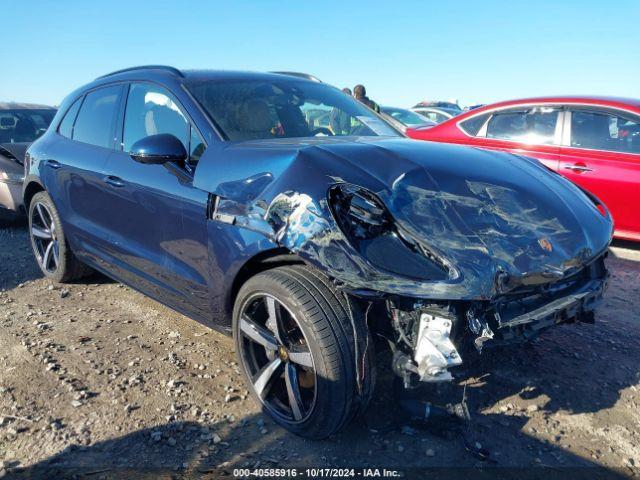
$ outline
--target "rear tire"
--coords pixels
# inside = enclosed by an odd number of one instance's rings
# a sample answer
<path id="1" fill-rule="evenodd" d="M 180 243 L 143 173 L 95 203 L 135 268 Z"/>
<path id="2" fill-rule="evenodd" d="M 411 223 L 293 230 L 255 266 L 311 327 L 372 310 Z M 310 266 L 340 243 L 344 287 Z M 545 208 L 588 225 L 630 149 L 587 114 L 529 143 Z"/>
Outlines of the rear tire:
<path id="1" fill-rule="evenodd" d="M 92 273 L 91 269 L 79 261 L 68 246 L 59 215 L 53 202 L 47 192 L 42 191 L 35 194 L 30 202 L 28 218 L 31 243 L 36 260 L 45 277 L 57 282 L 63 283 L 79 279 Z"/>
<path id="2" fill-rule="evenodd" d="M 357 413 L 365 408 L 371 396 L 375 379 L 373 344 L 359 311 L 348 304 L 347 299 L 318 272 L 301 265 L 279 267 L 260 273 L 248 280 L 239 291 L 233 313 L 233 330 L 238 358 L 252 396 L 262 405 L 263 411 L 284 428 L 300 436 L 316 439 L 324 438 L 341 430 Z M 355 364 L 354 333 L 350 315 L 353 315 L 362 345 L 368 345 L 364 358 L 364 376 L 358 389 Z M 272 376 L 265 381 L 265 371 Z"/>

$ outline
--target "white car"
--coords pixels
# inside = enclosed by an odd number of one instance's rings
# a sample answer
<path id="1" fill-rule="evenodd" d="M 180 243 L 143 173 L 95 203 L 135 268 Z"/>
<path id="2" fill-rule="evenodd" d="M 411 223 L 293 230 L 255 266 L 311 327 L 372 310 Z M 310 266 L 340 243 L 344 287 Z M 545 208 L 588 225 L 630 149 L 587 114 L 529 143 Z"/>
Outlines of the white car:
<path id="1" fill-rule="evenodd" d="M 437 124 L 441 123 L 455 116 L 462 112 L 457 112 L 449 109 L 436 107 L 415 107 L 410 110 L 419 114 L 425 118 Z"/>
<path id="2" fill-rule="evenodd" d="M 382 106 L 381 109 L 381 114 L 386 115 L 400 124 L 400 130 L 405 131 L 407 127 L 427 127 L 436 125 L 436 123 L 410 110 L 401 108 Z"/>

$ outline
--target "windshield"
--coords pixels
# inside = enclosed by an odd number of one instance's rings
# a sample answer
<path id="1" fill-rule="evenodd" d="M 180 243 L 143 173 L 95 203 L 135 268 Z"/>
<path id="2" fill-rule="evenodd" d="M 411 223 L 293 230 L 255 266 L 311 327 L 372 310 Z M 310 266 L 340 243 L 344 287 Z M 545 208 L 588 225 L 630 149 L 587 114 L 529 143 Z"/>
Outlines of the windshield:
<path id="1" fill-rule="evenodd" d="M 0 143 L 15 143 L 32 142 L 45 132 L 52 120 L 55 114 L 55 110 L 35 110 L 18 109 L 14 110 L 0 110 Z"/>
<path id="2" fill-rule="evenodd" d="M 336 89 L 325 84 L 292 79 L 264 80 L 254 80 L 212 81 L 214 80 L 194 81 L 187 83 L 187 88 L 230 141 L 282 138 L 304 138 L 326 136 L 380 136 L 384 135 L 399 136 L 398 132 L 369 109 L 351 97 Z"/>
<path id="3" fill-rule="evenodd" d="M 410 127 L 419 126 L 430 125 L 434 125 L 434 122 L 428 120 L 412 111 L 398 108 L 383 107 L 382 111 L 403 124 Z"/>

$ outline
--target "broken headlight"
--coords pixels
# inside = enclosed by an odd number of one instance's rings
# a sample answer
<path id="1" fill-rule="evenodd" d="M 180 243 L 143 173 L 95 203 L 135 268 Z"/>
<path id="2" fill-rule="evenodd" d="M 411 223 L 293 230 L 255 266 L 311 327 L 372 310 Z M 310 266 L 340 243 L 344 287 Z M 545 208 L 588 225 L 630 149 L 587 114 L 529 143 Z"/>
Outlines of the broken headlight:
<path id="1" fill-rule="evenodd" d="M 340 185 L 333 188 L 329 193 L 330 202 L 334 215 L 341 229 L 353 244 L 357 244 L 361 241 L 379 236 L 391 230 L 393 220 L 380 200 L 372 193 L 360 188 L 348 185 Z"/>
<path id="2" fill-rule="evenodd" d="M 329 203 L 334 216 L 342 232 L 353 247 L 370 263 L 376 267 L 387 272 L 424 281 L 443 280 L 450 278 L 450 272 L 446 265 L 437 261 L 433 256 L 426 255 L 424 248 L 399 231 L 391 215 L 380 199 L 370 191 L 353 185 L 340 184 L 333 187 L 329 193 Z"/>

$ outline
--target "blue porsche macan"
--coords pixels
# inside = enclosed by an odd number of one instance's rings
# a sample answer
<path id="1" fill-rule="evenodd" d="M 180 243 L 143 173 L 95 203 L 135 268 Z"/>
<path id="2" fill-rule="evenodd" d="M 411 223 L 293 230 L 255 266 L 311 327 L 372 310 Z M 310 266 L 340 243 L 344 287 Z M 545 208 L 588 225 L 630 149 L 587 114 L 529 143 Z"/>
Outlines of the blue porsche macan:
<path id="1" fill-rule="evenodd" d="M 251 390 L 264 412 L 293 433 L 319 439 L 338 432 L 374 395 L 375 344 L 391 346 L 392 368 L 406 389 L 424 382 L 452 381 L 470 356 L 492 346 L 529 340 L 545 329 L 559 323 L 592 322 L 608 278 L 604 261 L 612 233 L 612 219 L 600 201 L 534 160 L 514 155 L 410 140 L 374 112 L 337 89 L 305 75 L 181 70 L 160 65 L 116 71 L 74 91 L 64 100 L 46 133 L 29 148 L 25 161 L 24 200 L 34 254 L 45 277 L 67 283 L 97 270 L 207 325 L 233 335 L 240 366 Z"/>

